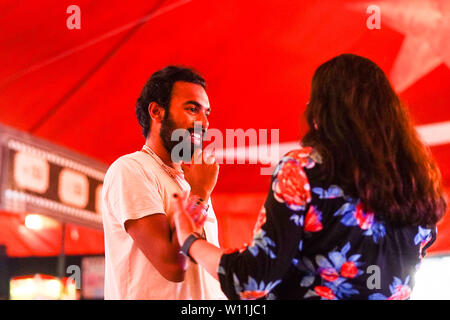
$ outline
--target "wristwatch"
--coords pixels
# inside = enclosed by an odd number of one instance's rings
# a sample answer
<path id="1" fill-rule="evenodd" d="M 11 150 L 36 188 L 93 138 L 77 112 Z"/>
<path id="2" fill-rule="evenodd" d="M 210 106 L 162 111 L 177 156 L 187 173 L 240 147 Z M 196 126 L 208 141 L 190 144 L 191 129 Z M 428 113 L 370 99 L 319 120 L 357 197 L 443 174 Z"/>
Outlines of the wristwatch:
<path id="1" fill-rule="evenodd" d="M 193 243 L 197 240 L 202 240 L 206 239 L 196 232 L 193 233 L 192 232 L 184 242 L 180 250 L 181 253 L 187 257 L 194 263 L 196 264 L 197 263 L 192 257 L 189 253 L 189 251 Z"/>

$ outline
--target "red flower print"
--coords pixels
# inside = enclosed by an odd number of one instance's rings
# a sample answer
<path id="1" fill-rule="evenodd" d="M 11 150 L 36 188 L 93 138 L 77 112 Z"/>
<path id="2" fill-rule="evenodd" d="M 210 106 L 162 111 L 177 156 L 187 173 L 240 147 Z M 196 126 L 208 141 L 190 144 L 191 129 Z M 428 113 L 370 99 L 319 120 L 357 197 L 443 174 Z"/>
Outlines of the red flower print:
<path id="1" fill-rule="evenodd" d="M 322 268 L 320 272 L 321 277 L 325 280 L 331 282 L 335 281 L 339 276 L 339 275 L 335 269 L 333 268 Z"/>
<path id="2" fill-rule="evenodd" d="M 305 231 L 313 232 L 317 232 L 321 230 L 323 228 L 322 224 L 320 220 L 320 213 L 316 212 L 315 207 L 311 206 L 306 215 L 305 220 L 305 225 L 304 227 Z"/>
<path id="3" fill-rule="evenodd" d="M 348 261 L 343 264 L 342 264 L 340 273 L 341 273 L 342 276 L 346 278 L 353 278 L 357 275 L 358 271 L 358 270 L 354 262 L 350 261 Z"/>
<path id="4" fill-rule="evenodd" d="M 309 155 L 310 155 L 312 151 L 312 147 L 304 147 L 304 148 L 297 150 L 291 151 L 285 156 L 295 158 L 300 164 L 303 168 L 303 166 L 307 166 L 309 163 Z"/>
<path id="5" fill-rule="evenodd" d="M 428 243 L 428 241 L 429 243 L 432 237 L 430 236 L 432 235 L 428 236 L 425 240 L 420 243 L 419 255 L 420 259 L 423 259 L 423 250 Z"/>
<path id="6" fill-rule="evenodd" d="M 244 291 L 240 293 L 240 298 L 246 300 L 252 300 L 264 297 L 265 296 L 268 294 L 268 291 L 258 291 L 254 290 L 256 291 Z"/>
<path id="7" fill-rule="evenodd" d="M 253 235 L 254 235 L 261 231 L 261 227 L 265 224 L 266 220 L 266 211 L 264 206 L 263 206 L 260 211 L 257 218 L 257 222 L 256 223 L 253 231 Z"/>
<path id="8" fill-rule="evenodd" d="M 411 294 L 411 289 L 409 286 L 405 285 L 396 285 L 394 293 L 386 300 L 404 300 L 408 299 Z"/>
<path id="9" fill-rule="evenodd" d="M 362 230 L 368 230 L 372 226 L 374 218 L 374 214 L 371 212 L 366 213 L 363 211 L 362 204 L 358 203 L 356 207 L 355 216 L 355 218 L 358 224 Z"/>
<path id="10" fill-rule="evenodd" d="M 332 290 L 329 288 L 325 286 L 316 286 L 314 289 L 314 290 L 318 295 L 322 297 L 330 300 L 334 300 L 335 298 L 335 296 Z"/>
<path id="11" fill-rule="evenodd" d="M 294 161 L 286 161 L 282 166 L 277 175 L 277 179 L 274 185 L 274 190 L 277 200 L 285 202 L 289 205 L 300 206 L 306 205 L 311 199 L 310 187 L 305 173 L 300 165 Z"/>

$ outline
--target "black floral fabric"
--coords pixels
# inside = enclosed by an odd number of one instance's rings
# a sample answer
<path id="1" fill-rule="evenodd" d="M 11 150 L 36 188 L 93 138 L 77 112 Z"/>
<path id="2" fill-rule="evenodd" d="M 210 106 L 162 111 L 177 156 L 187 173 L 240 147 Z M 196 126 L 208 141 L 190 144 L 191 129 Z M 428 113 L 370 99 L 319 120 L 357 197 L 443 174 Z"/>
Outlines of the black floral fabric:
<path id="1" fill-rule="evenodd" d="M 317 169 L 320 165 L 320 156 L 310 147 L 289 152 L 280 162 L 273 173 L 269 193 L 257 220 L 251 245 L 239 249 L 229 250 L 222 255 L 218 271 L 222 289 L 229 299 L 409 299 L 414 283 L 414 275 L 420 264 L 426 248 L 430 246 L 436 237 L 436 228 L 424 228 L 420 226 L 395 227 L 384 221 L 377 219 L 373 212 L 365 212 L 359 200 L 346 195 L 338 185 L 325 185 L 317 179 Z"/>

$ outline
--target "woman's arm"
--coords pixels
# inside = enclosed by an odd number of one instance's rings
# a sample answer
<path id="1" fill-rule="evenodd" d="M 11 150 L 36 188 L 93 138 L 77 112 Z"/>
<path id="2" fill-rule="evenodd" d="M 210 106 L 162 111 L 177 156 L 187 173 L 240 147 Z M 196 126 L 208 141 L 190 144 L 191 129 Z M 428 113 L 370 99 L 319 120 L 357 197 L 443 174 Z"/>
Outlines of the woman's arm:
<path id="1" fill-rule="evenodd" d="M 220 260 L 223 253 L 223 249 L 219 248 L 204 240 L 196 240 L 192 245 L 189 251 L 189 253 L 198 264 L 200 265 L 217 280 L 219 280 L 217 271 L 219 266 Z"/>

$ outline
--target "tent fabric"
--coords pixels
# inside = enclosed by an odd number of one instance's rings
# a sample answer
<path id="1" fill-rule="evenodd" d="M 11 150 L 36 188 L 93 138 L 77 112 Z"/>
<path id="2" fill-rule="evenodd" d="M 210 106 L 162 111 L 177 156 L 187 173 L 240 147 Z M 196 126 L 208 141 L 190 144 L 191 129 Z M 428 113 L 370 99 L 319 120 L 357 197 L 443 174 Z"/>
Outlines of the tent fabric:
<path id="1" fill-rule="evenodd" d="M 136 100 L 145 82 L 153 72 L 169 64 L 179 64 L 194 67 L 205 77 L 212 110 L 209 127 L 224 131 L 228 129 L 280 129 L 280 142 L 296 142 L 306 130 L 302 115 L 309 97 L 310 83 L 314 70 L 323 62 L 341 53 L 353 53 L 368 57 L 383 69 L 406 104 L 417 126 L 444 124 L 435 135 L 440 139 L 429 148 L 440 167 L 445 185 L 450 186 L 450 145 L 449 120 L 450 49 L 446 37 L 450 32 L 450 5 L 446 0 L 378 0 L 381 11 L 381 29 L 368 29 L 368 2 L 363 0 L 293 1 L 276 1 L 140 0 L 130 2 L 99 0 L 79 0 L 81 29 L 68 29 L 67 20 L 72 14 L 67 12 L 68 3 L 50 0 L 21 2 L 8 0 L 0 2 L 0 122 L 69 148 L 110 165 L 119 156 L 140 149 L 144 141 L 134 114 Z M 259 175 L 261 165 L 223 164 L 215 194 L 232 195 L 234 199 L 245 198 L 245 193 L 266 193 L 270 177 Z M 450 250 L 450 242 L 440 245 L 440 250 Z M 228 207 L 217 205 L 216 212 L 226 211 Z M 18 252 L 25 255 L 27 248 L 19 246 Z M 57 250 L 51 248 L 42 251 L 43 255 Z M 440 234 L 450 234 L 448 228 Z M 85 243 L 86 253 L 91 249 Z"/>
<path id="2" fill-rule="evenodd" d="M 25 215 L 0 211 L 0 244 L 6 246 L 6 252 L 9 257 L 51 256 L 57 256 L 61 253 L 62 243 L 62 228 L 61 224 L 56 224 L 56 226 L 51 228 L 39 230 L 33 230 L 26 227 L 24 221 Z M 79 255 L 104 254 L 104 245 L 103 232 L 82 226 L 67 223 L 65 232 L 64 243 L 64 254 L 69 255 Z"/>

